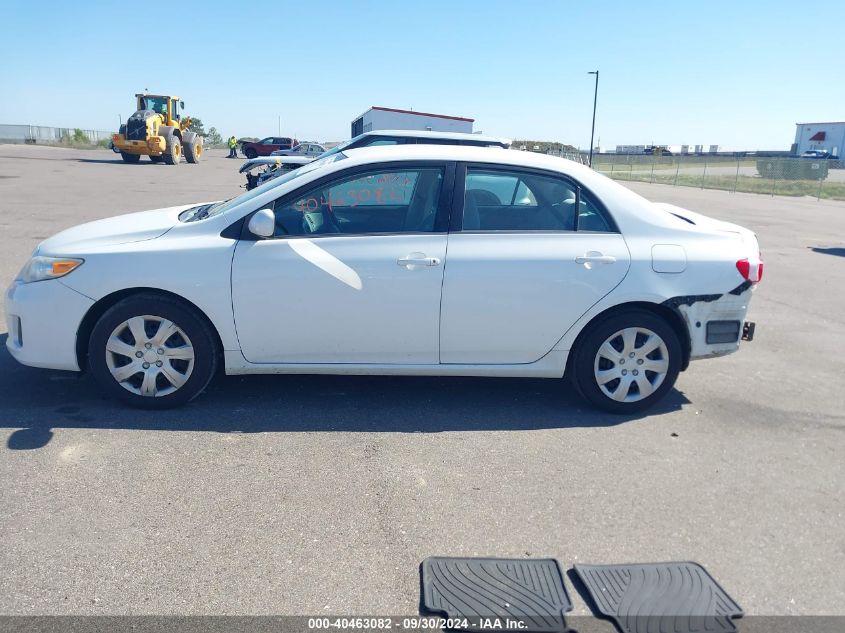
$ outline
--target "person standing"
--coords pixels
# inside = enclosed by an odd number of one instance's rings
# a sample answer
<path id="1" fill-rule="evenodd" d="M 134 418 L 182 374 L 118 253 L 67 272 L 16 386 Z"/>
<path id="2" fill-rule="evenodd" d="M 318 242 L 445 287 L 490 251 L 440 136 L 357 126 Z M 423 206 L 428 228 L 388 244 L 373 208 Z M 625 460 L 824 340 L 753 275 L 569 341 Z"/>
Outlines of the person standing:
<path id="1" fill-rule="evenodd" d="M 231 136 L 228 141 L 229 153 L 228 158 L 237 158 L 236 148 L 237 146 L 237 142 L 235 136 Z"/>

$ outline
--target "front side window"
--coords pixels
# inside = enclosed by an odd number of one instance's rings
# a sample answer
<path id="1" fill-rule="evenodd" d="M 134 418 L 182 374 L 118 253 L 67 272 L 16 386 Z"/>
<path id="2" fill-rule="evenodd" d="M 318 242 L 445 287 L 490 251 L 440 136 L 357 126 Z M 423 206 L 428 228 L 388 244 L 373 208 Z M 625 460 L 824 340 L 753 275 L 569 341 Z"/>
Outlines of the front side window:
<path id="1" fill-rule="evenodd" d="M 469 168 L 465 180 L 463 231 L 567 231 L 582 230 L 607 232 L 612 230 L 599 208 L 588 194 L 566 179 L 537 174 Z M 581 207 L 576 222 L 576 205 Z"/>
<path id="2" fill-rule="evenodd" d="M 439 167 L 432 168 L 390 169 L 367 172 L 341 178 L 292 196 L 285 196 L 275 202 L 276 237 L 311 235 L 433 232 L 443 178 L 443 169 Z"/>
<path id="3" fill-rule="evenodd" d="M 167 100 L 163 97 L 154 97 L 149 96 L 142 98 L 142 109 L 149 110 L 157 113 L 166 114 L 167 110 Z"/>
<path id="4" fill-rule="evenodd" d="M 274 143 L 274 139 L 272 138 L 266 138 L 259 142 L 262 144 L 267 145 L 275 144 Z"/>

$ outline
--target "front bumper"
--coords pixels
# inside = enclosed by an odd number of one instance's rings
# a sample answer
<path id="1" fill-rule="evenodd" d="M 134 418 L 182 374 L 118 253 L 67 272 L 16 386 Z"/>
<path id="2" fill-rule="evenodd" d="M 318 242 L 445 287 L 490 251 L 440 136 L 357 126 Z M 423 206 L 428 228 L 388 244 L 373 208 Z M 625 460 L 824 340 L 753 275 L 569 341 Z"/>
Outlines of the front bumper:
<path id="1" fill-rule="evenodd" d="M 160 155 L 165 151 L 166 143 L 163 137 L 159 136 L 153 136 L 144 141 L 138 140 L 127 140 L 123 134 L 114 134 L 112 137 L 113 146 L 120 151 L 136 154 L 151 155 Z"/>
<path id="2" fill-rule="evenodd" d="M 83 318 L 93 304 L 93 300 L 71 289 L 56 279 L 24 284 L 16 281 L 7 289 L 5 297 L 5 309 L 8 334 L 6 344 L 8 350 L 17 361 L 28 366 L 62 370 L 80 371 L 76 351 L 76 336 Z"/>

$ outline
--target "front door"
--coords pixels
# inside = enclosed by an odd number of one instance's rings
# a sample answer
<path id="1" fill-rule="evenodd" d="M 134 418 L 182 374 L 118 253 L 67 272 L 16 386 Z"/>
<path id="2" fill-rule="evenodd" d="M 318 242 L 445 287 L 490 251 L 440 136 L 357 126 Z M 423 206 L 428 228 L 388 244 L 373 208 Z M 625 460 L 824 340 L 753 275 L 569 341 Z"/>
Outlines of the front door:
<path id="1" fill-rule="evenodd" d="M 441 330 L 441 362 L 466 364 L 523 364 L 540 360 L 585 312 L 621 282 L 629 269 L 630 257 L 627 247 L 604 208 L 571 181 L 541 172 L 468 167 L 463 194 L 462 224 L 450 235 L 442 301 Z"/>
<path id="2" fill-rule="evenodd" d="M 253 363 L 321 363 L 434 364 L 438 363 L 440 300 L 446 251 L 445 187 L 446 166 L 437 164 L 394 165 L 389 167 L 341 172 L 275 201 L 276 233 L 272 239 L 239 241 L 235 252 L 232 270 L 232 297 L 238 337 L 246 360 Z"/>

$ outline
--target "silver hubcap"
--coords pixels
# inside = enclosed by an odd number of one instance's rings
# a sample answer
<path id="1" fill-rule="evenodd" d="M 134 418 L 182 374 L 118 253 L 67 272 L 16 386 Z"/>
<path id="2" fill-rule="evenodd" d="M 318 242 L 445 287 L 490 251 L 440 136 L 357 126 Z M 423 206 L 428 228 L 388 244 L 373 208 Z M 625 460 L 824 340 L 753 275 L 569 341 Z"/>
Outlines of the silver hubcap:
<path id="1" fill-rule="evenodd" d="M 669 357 L 666 345 L 662 338 L 648 328 L 632 327 L 618 331 L 606 339 L 597 352 L 594 364 L 594 375 L 598 385 L 604 394 L 614 400 L 621 402 L 636 402 L 650 396 L 663 382 L 669 369 Z"/>
<path id="2" fill-rule="evenodd" d="M 131 318 L 115 327 L 106 344 L 106 363 L 113 377 L 122 387 L 135 394 L 147 397 L 161 397 L 174 392 L 186 383 L 192 372 L 194 364 L 194 350 L 190 340 L 183 330 L 172 322 L 159 316 L 145 315 Z"/>

